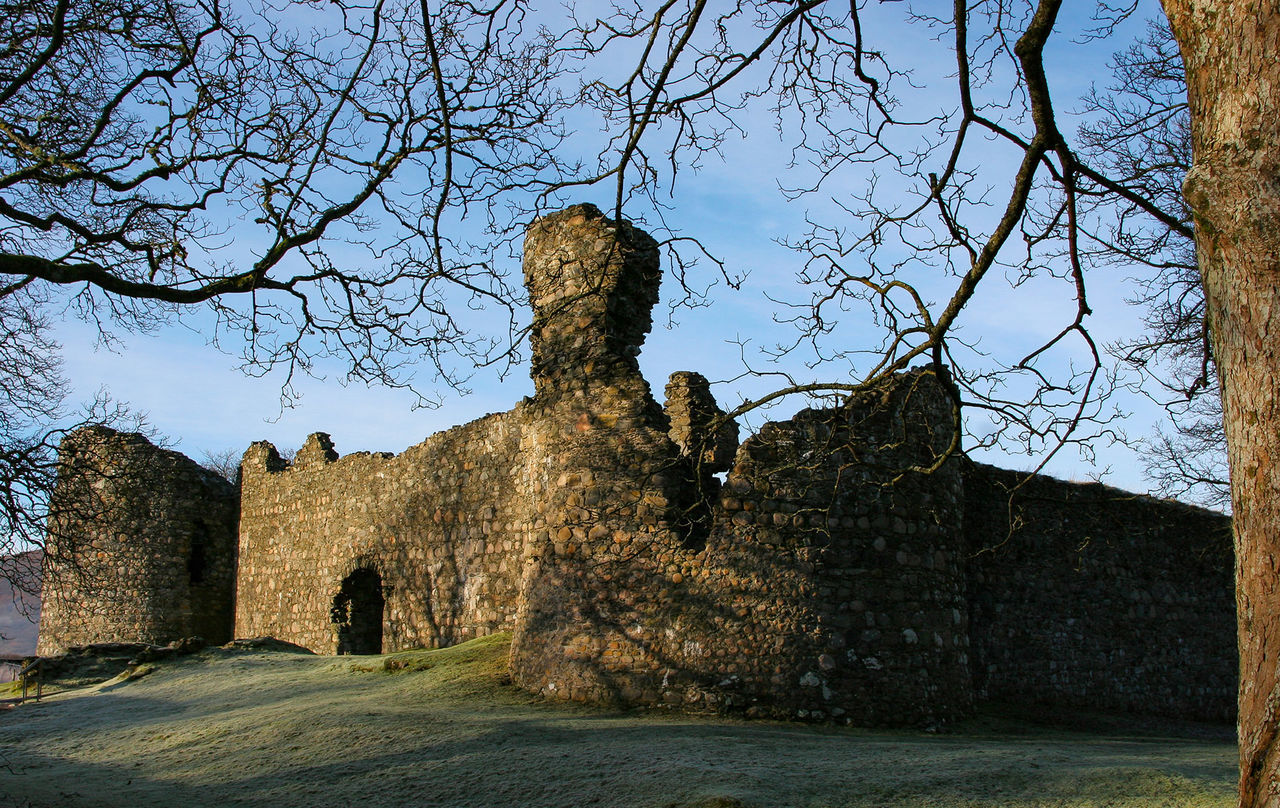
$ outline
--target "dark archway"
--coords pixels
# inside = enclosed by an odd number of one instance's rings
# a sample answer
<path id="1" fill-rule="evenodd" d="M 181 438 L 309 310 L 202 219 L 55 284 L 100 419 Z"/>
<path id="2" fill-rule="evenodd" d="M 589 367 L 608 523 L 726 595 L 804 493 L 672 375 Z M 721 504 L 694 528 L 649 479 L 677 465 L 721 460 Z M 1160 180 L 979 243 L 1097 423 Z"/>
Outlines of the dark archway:
<path id="1" fill-rule="evenodd" d="M 209 542 L 209 529 L 204 521 L 197 519 L 193 524 L 190 543 L 190 549 L 187 560 L 187 568 L 190 585 L 204 584 L 208 565 L 207 560 L 206 549 Z"/>
<path id="2" fill-rule="evenodd" d="M 334 597 L 330 620 L 335 624 L 338 638 L 337 654 L 378 654 L 382 652 L 382 629 L 384 602 L 381 577 L 378 572 L 370 568 L 364 567 L 354 571 L 343 580 L 339 593 Z"/>

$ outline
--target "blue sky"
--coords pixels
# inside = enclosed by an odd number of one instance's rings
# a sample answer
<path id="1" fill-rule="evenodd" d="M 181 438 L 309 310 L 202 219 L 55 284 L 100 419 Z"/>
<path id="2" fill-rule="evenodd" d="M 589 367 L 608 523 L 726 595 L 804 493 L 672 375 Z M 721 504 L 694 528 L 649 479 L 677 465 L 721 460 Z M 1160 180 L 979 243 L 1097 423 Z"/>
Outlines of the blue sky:
<path id="1" fill-rule="evenodd" d="M 364 450 L 399 452 L 436 431 L 509 407 L 533 390 L 524 364 L 501 379 L 492 370 L 478 369 L 468 382 L 469 396 L 441 389 L 441 407 L 414 410 L 414 397 L 405 391 L 342 385 L 342 367 L 321 362 L 316 377 L 294 380 L 300 396 L 290 407 L 280 407 L 281 375 L 254 377 L 239 370 L 237 357 L 209 345 L 207 316 L 196 313 L 153 334 L 125 334 L 116 352 L 98 348 L 93 330 L 76 320 L 66 320 L 58 330 L 77 399 L 103 389 L 148 415 L 150 423 L 177 448 L 198 459 L 207 451 L 242 450 L 252 441 L 266 438 L 282 448 L 297 447 L 312 430 L 329 432 L 341 453 Z M 750 115 L 746 137 L 727 143 L 723 160 L 710 155 L 699 172 L 681 174 L 667 217 L 685 234 L 699 238 L 735 272 L 747 273 L 741 291 L 718 288 L 706 308 L 677 311 L 669 323 L 664 305 L 674 292 L 669 281 L 640 363 L 658 398 L 670 371 L 695 370 L 720 383 L 714 389 L 722 404 L 732 405 L 766 390 L 769 379 L 744 378 L 739 340 L 756 349 L 790 339 L 791 331 L 771 321 L 777 307 L 766 296 L 795 296 L 800 257 L 775 242 L 803 231 L 805 217 L 833 216 L 833 192 L 786 203 L 777 192 L 778 177 L 785 176 L 788 151 L 766 115 Z M 995 277 L 988 279 L 962 319 L 963 335 L 990 351 L 1013 355 L 1060 329 L 1073 306 L 1061 282 L 1036 281 L 1017 290 Z M 1060 108 L 1070 109 L 1092 81 L 1106 82 L 1105 58 L 1129 42 L 1123 33 L 1105 43 L 1081 44 L 1063 36 L 1051 52 L 1050 70 Z M 952 64 L 948 50 L 919 28 L 903 29 L 890 22 L 906 4 L 888 3 L 873 8 L 880 30 L 868 29 L 868 40 L 879 36 L 887 53 L 911 60 L 921 78 L 947 88 L 945 77 Z M 1107 482 L 1134 490 L 1146 490 L 1137 460 L 1123 447 L 1097 445 L 1096 463 L 1067 448 L 1048 467 L 1060 478 L 1086 479 L 1108 470 Z M 1141 313 L 1124 303 L 1125 279 L 1119 273 L 1091 278 L 1092 329 L 1100 343 L 1135 333 Z M 1160 413 L 1135 396 L 1120 403 L 1134 413 L 1125 422 L 1131 436 L 1148 435 Z M 858 312 L 850 314 L 839 335 L 850 345 L 874 345 L 878 335 Z M 992 196 L 1001 200 L 1009 156 L 992 147 L 988 156 Z M 987 452 L 984 459 L 1017 469 L 1034 466 L 1039 458 L 1017 453 Z M 608 211 L 612 188 L 588 188 L 574 200 L 594 202 Z M 806 404 L 792 400 L 767 413 L 769 418 L 785 418 Z M 913 104 L 952 103 L 925 90 L 915 94 Z M 787 367 L 798 376 L 820 377 L 831 370 L 810 371 L 794 361 Z M 1083 30 L 1088 20 L 1065 17 L 1060 28 Z M 917 4 L 917 8 L 950 8 L 937 1 Z M 1127 31 L 1139 32 L 1143 17 L 1141 11 Z M 942 278 L 935 294 L 944 300 L 948 290 Z M 1142 8 L 1148 16 L 1159 11 L 1153 2 Z M 1072 4 L 1063 14 L 1081 13 L 1081 4 Z M 584 142 L 598 135 L 589 129 L 580 133 Z M 747 353 L 753 365 L 764 365 L 760 357 Z"/>

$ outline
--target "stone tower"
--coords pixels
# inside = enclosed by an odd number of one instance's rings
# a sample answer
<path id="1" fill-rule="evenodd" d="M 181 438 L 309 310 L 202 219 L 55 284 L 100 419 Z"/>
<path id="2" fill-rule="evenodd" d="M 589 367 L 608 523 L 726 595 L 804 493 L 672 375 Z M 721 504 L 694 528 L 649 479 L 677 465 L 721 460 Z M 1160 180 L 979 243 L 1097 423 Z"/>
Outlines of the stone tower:
<path id="1" fill-rule="evenodd" d="M 155 447 L 143 435 L 122 433 L 103 427 L 88 427 L 69 434 L 59 447 L 58 479 L 51 504 L 44 560 L 43 604 L 38 645 L 40 655 L 54 654 L 74 645 L 113 641 L 160 643 L 197 635 L 214 644 L 230 640 L 233 617 L 239 501 L 235 486 L 180 454 Z"/>
<path id="2" fill-rule="evenodd" d="M 959 522 L 959 473 L 955 463 L 940 461 L 953 427 L 951 403 L 931 373 L 912 374 L 831 410 L 811 411 L 766 427 L 742 445 L 698 374 L 675 373 L 668 386 L 665 412 L 655 403 L 634 359 L 649 326 L 661 274 L 654 240 L 627 224 L 612 222 L 591 206 L 577 206 L 534 223 L 525 242 L 525 276 L 534 309 L 534 396 L 522 443 L 527 497 L 538 507 L 529 541 L 512 650 L 512 676 L 520 685 L 556 699 L 738 710 L 780 717 L 837 718 L 863 724 L 930 724 L 964 714 L 972 703 Z M 723 493 L 715 473 L 729 470 Z"/>

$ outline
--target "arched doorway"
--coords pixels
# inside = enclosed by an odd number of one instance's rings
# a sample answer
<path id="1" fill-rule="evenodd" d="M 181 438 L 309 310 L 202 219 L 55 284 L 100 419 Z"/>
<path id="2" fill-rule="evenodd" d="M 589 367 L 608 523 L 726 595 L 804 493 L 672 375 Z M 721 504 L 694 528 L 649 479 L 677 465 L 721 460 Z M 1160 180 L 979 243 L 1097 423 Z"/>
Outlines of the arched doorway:
<path id="1" fill-rule="evenodd" d="M 363 567 L 354 571 L 344 579 L 332 605 L 331 618 L 337 632 L 337 654 L 378 654 L 382 652 L 382 628 L 384 603 L 381 578 L 378 572 L 370 568 Z"/>

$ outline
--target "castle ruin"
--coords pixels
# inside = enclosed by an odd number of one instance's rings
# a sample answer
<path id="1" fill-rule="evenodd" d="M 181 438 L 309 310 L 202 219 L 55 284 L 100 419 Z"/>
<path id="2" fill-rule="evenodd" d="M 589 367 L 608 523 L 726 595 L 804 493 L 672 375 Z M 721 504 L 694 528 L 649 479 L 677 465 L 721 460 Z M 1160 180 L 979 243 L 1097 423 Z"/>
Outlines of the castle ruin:
<path id="1" fill-rule="evenodd" d="M 531 297 L 534 395 L 510 409 L 437 434 L 397 455 L 362 453 L 339 456 L 327 434 L 313 434 L 289 464 L 265 441 L 245 452 L 238 491 L 213 483 L 176 455 L 101 428 L 72 436 L 62 448 L 67 477 L 88 456 L 152 466 L 145 475 L 115 474 L 93 496 L 131 503 L 123 510 L 72 507 L 87 496 L 72 483 L 60 484 L 53 525 L 79 543 L 50 555 L 40 653 L 92 640 L 163 641 L 198 632 L 211 641 L 267 634 L 324 653 L 372 653 L 445 646 L 499 631 L 512 631 L 510 670 L 516 684 L 554 699 L 720 711 L 869 725 L 934 725 L 965 715 L 977 700 L 998 699 L 1225 719 L 1234 714 L 1235 626 L 1229 520 L 1217 513 L 1098 486 L 1034 478 L 947 456 L 954 422 L 953 404 L 930 369 L 903 374 L 832 409 L 804 411 L 742 440 L 696 372 L 673 373 L 659 406 L 636 363 L 661 282 L 658 245 L 646 233 L 581 204 L 536 221 L 526 236 L 523 272 Z M 94 572 L 86 580 L 113 581 L 99 592 L 79 582 L 73 568 Z"/>

